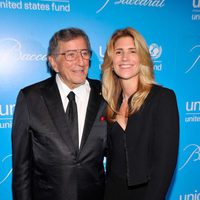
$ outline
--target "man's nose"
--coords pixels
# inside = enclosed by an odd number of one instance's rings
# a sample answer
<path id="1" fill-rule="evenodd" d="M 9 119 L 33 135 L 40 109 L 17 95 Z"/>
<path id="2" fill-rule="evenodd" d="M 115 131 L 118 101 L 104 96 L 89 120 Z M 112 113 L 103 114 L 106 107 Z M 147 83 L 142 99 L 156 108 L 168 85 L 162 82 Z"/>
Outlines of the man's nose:
<path id="1" fill-rule="evenodd" d="M 84 63 L 84 59 L 81 54 L 81 53 L 80 51 L 77 55 L 77 61 L 82 64 Z"/>

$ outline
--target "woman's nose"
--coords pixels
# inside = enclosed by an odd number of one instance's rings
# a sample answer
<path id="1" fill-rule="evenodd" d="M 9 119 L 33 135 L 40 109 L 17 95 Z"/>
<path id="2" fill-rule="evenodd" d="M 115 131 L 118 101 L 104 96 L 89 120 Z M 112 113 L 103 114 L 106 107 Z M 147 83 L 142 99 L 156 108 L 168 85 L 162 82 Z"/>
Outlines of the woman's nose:
<path id="1" fill-rule="evenodd" d="M 122 56 L 122 60 L 127 60 L 128 58 L 128 53 L 124 52 L 123 52 Z"/>

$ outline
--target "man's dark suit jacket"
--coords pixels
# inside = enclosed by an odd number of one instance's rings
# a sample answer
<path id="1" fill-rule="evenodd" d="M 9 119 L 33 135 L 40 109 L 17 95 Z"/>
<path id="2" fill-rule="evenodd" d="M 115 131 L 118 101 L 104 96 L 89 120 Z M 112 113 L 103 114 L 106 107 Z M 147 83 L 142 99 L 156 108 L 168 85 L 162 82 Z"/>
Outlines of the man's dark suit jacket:
<path id="1" fill-rule="evenodd" d="M 49 79 L 25 88 L 21 90 L 18 96 L 15 110 L 12 133 L 13 161 L 13 200 L 102 200 L 104 189 L 104 171 L 103 162 L 104 152 L 106 145 L 106 122 L 102 116 L 104 112 L 105 104 L 101 95 L 101 89 L 99 81 L 92 80 L 88 79 L 91 89 L 86 116 L 84 129 L 80 149 L 77 156 L 75 150 L 72 144 L 69 132 L 70 127 L 67 127 L 64 110 L 55 78 L 49 78 Z"/>

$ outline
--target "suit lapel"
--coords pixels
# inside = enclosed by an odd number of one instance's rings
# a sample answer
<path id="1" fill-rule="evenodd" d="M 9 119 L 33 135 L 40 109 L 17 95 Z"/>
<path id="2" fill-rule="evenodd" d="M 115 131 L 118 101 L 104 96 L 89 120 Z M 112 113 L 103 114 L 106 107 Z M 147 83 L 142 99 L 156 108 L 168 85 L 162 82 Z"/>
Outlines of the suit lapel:
<path id="1" fill-rule="evenodd" d="M 81 143 L 80 150 L 81 150 L 86 142 L 87 139 L 89 135 L 94 122 L 101 102 L 102 97 L 101 96 L 101 91 L 99 87 L 95 87 L 91 81 L 88 82 L 90 82 L 91 90 L 88 105 L 86 114 L 85 123 L 84 127 L 83 132 Z"/>
<path id="2" fill-rule="evenodd" d="M 53 121 L 58 131 L 58 132 L 61 136 L 71 151 L 72 152 L 74 152 L 74 149 L 70 134 L 69 133 L 69 129 L 67 126 L 65 114 L 62 103 L 60 95 L 55 79 L 52 78 L 52 80 L 50 84 L 47 87 L 43 88 L 42 89 L 42 94 L 46 103 L 48 110 Z"/>

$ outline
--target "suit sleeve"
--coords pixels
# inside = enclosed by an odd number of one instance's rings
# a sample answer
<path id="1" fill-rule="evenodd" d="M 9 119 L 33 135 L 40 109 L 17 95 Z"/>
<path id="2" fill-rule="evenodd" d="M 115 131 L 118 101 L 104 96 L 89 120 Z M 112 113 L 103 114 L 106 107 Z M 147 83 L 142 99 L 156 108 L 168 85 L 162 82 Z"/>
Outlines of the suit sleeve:
<path id="1" fill-rule="evenodd" d="M 21 90 L 20 92 L 17 99 L 14 116 L 13 122 L 12 133 L 12 152 L 13 160 L 12 158 L 13 164 L 12 188 L 13 196 L 13 200 L 30 200 L 32 199 L 31 194 L 31 164 L 32 160 L 31 147 L 30 141 L 29 124 L 29 115 L 27 103 L 22 91 Z"/>
<path id="2" fill-rule="evenodd" d="M 159 108 L 156 110 L 155 129 L 155 135 L 153 143 L 152 161 L 152 165 L 151 178 L 148 184 L 147 194 L 146 199 L 151 200 L 164 200 L 167 192 L 169 188 L 173 175 L 176 165 L 178 152 L 179 136 L 179 117 L 176 99 L 174 92 L 170 90 L 165 90 L 159 97 L 157 104 Z"/>

